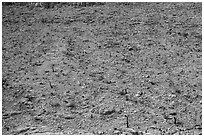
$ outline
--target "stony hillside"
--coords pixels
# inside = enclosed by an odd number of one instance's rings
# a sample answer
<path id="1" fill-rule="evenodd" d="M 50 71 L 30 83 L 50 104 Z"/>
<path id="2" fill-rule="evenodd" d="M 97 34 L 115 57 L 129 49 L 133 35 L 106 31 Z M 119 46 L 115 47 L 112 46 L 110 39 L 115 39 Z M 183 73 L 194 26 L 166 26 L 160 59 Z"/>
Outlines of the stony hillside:
<path id="1" fill-rule="evenodd" d="M 159 135 L 187 134 L 194 135 L 202 134 L 202 12 L 202 3 L 105 3 L 96 5 L 71 4 L 63 4 L 49 8 L 41 6 L 13 5 L 3 6 L 2 11 L 2 126 L 3 134 L 76 134 L 108 134 Z"/>

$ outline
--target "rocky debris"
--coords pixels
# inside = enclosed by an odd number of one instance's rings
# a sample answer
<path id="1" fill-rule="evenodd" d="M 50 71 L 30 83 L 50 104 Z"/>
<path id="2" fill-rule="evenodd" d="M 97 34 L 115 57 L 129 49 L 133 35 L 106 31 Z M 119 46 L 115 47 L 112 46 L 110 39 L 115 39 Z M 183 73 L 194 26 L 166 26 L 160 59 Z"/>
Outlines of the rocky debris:
<path id="1" fill-rule="evenodd" d="M 19 127 L 14 131 L 13 132 L 14 135 L 23 134 L 31 128 L 29 127 Z"/>
<path id="2" fill-rule="evenodd" d="M 11 111 L 13 112 L 4 113 L 2 116 L 3 120 L 4 119 L 17 115 L 18 115 L 22 113 L 22 111 Z"/>

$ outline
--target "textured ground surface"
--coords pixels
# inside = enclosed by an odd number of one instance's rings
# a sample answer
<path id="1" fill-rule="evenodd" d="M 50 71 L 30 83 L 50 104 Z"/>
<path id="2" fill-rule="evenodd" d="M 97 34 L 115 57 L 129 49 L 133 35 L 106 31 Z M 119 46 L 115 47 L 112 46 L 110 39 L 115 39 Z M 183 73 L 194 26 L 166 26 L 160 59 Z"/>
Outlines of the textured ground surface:
<path id="1" fill-rule="evenodd" d="M 84 7 L 64 6 L 47 9 L 39 7 L 32 8 L 12 6 L 3 8 L 2 23 L 2 66 L 3 70 L 2 85 L 3 90 L 2 117 L 2 128 L 3 134 L 166 134 L 202 134 L 202 61 L 202 26 L 201 3 L 144 3 L 129 5 L 110 3 L 105 5 Z"/>

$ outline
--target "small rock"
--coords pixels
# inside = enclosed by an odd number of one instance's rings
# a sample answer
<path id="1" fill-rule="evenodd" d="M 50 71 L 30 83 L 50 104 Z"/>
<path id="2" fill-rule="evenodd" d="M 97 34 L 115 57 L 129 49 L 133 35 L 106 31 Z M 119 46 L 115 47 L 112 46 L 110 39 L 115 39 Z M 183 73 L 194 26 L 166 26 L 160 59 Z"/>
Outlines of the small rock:
<path id="1" fill-rule="evenodd" d="M 138 90 L 137 94 L 134 95 L 135 98 L 140 97 L 142 96 L 143 92 L 139 91 Z"/>
<path id="2" fill-rule="evenodd" d="M 51 106 L 55 107 L 59 107 L 60 105 L 60 101 L 58 100 L 51 100 L 50 103 Z"/>
<path id="3" fill-rule="evenodd" d="M 37 127 L 30 127 L 30 130 L 34 131 L 32 130 L 37 130 Z"/>
<path id="4" fill-rule="evenodd" d="M 16 128 L 18 129 L 14 131 L 14 134 L 20 134 L 24 132 L 25 132 L 31 128 L 28 127 L 18 127 L 20 128 Z"/>
<path id="5" fill-rule="evenodd" d="M 134 135 L 139 135 L 138 131 L 136 131 L 132 129 L 127 131 Z"/>
<path id="6" fill-rule="evenodd" d="M 146 133 L 143 135 L 152 135 L 150 133 Z"/>
<path id="7" fill-rule="evenodd" d="M 99 135 L 103 135 L 105 133 L 102 131 L 98 131 L 97 134 Z"/>
<path id="8" fill-rule="evenodd" d="M 6 119 L 12 116 L 17 115 L 22 113 L 22 111 L 11 111 L 13 112 L 4 113 L 2 116 L 3 119 Z"/>
<path id="9" fill-rule="evenodd" d="M 179 132 L 176 132 L 172 135 L 180 135 Z"/>
<path id="10" fill-rule="evenodd" d="M 133 135 L 139 135 L 139 132 L 138 131 L 131 128 L 126 128 L 122 130 L 129 133 L 131 133 Z"/>
<path id="11" fill-rule="evenodd" d="M 3 114 L 2 117 L 2 119 L 6 119 L 10 117 L 11 116 L 7 115 Z"/>
<path id="12" fill-rule="evenodd" d="M 123 132 L 122 135 L 133 135 L 131 133 L 127 132 Z"/>
<path id="13" fill-rule="evenodd" d="M 115 113 L 115 110 L 106 110 L 101 114 L 106 115 L 112 115 L 110 114 Z"/>
<path id="14" fill-rule="evenodd" d="M 11 117 L 12 116 L 17 115 L 22 113 L 22 111 L 12 111 L 14 112 L 10 112 Z"/>
<path id="15" fill-rule="evenodd" d="M 64 114 L 60 116 L 66 119 L 73 119 L 77 116 L 75 116 L 71 114 Z"/>
<path id="16" fill-rule="evenodd" d="M 125 97 L 126 101 L 130 101 L 131 99 L 131 98 L 130 94 L 125 94 Z"/>
<path id="17" fill-rule="evenodd" d="M 128 94 L 127 89 L 124 89 L 118 93 L 121 95 L 125 95 Z"/>
<path id="18" fill-rule="evenodd" d="M 116 130 L 112 133 L 117 135 L 121 134 L 121 131 Z"/>
<path id="19" fill-rule="evenodd" d="M 149 129 L 147 133 L 148 133 L 152 135 L 161 135 L 160 131 L 157 129 Z"/>
<path id="20" fill-rule="evenodd" d="M 66 107 L 75 107 L 75 104 L 72 100 L 70 103 L 69 101 L 66 105 Z"/>
<path id="21" fill-rule="evenodd" d="M 41 116 L 34 116 L 34 119 L 37 121 L 42 121 L 43 119 L 43 117 Z"/>

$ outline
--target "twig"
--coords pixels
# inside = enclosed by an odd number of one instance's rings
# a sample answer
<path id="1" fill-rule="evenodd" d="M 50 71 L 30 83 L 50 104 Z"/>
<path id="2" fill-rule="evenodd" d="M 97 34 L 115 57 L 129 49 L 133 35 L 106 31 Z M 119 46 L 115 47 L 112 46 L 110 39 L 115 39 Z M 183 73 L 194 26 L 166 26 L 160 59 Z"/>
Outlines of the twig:
<path id="1" fill-rule="evenodd" d="M 54 88 L 51 83 L 49 80 L 49 84 L 51 88 Z"/>
<path id="2" fill-rule="evenodd" d="M 126 127 L 129 128 L 129 126 L 128 115 L 125 115 L 126 119 Z"/>

